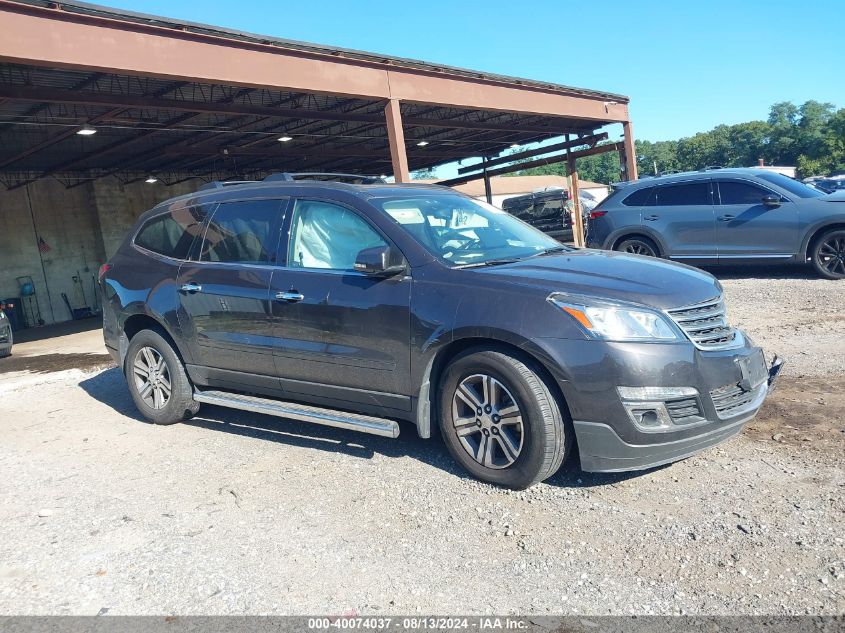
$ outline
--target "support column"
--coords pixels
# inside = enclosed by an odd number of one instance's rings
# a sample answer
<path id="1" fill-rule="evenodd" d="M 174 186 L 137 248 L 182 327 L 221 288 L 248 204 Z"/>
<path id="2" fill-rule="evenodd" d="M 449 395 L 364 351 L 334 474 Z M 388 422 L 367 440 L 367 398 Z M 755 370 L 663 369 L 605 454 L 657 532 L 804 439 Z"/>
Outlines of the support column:
<path id="1" fill-rule="evenodd" d="M 385 107 L 386 126 L 391 154 L 393 173 L 395 182 L 400 183 L 409 182 L 410 179 L 400 107 L 400 101 L 397 99 L 390 99 Z"/>
<path id="2" fill-rule="evenodd" d="M 572 203 L 573 238 L 575 246 L 582 247 L 585 245 L 585 236 L 583 219 L 580 201 L 578 176 L 575 158 L 569 157 L 567 162 L 570 184 L 570 193 L 573 204 Z"/>
<path id="3" fill-rule="evenodd" d="M 625 150 L 624 154 L 626 178 L 628 180 L 638 180 L 637 162 L 636 158 L 635 145 L 631 122 L 623 122 L 624 146 Z"/>
<path id="4" fill-rule="evenodd" d="M 484 166 L 483 170 L 483 174 L 485 193 L 486 200 L 488 204 L 492 204 L 493 200 L 492 195 L 492 191 L 490 177 L 488 173 L 487 164 L 489 160 L 487 156 L 482 157 L 482 162 Z"/>

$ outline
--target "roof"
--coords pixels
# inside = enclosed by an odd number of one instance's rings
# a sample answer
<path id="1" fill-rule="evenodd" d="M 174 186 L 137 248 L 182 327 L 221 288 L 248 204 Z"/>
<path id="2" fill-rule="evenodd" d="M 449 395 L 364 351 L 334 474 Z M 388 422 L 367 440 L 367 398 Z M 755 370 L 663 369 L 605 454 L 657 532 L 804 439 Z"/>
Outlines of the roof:
<path id="1" fill-rule="evenodd" d="M 490 178 L 492 195 L 517 195 L 536 191 L 551 187 L 568 188 L 568 180 L 565 176 L 553 175 L 533 175 L 529 176 L 495 176 Z M 484 180 L 475 180 L 451 187 L 467 195 L 478 197 L 485 195 Z M 607 185 L 579 179 L 579 188 L 584 189 L 607 188 Z M 433 183 L 438 181 L 425 179 L 414 182 L 427 183 Z"/>
<path id="2" fill-rule="evenodd" d="M 274 195 L 270 192 L 279 191 L 281 195 L 297 195 L 285 190 L 292 188 L 303 189 L 325 189 L 356 194 L 366 197 L 380 197 L 400 195 L 414 195 L 450 192 L 450 188 L 438 185 L 419 182 L 407 183 L 384 183 L 358 184 L 328 180 L 296 180 L 292 181 L 270 179 L 266 180 L 242 181 L 223 183 L 221 187 L 200 187 L 194 191 L 169 198 L 158 203 L 153 209 L 158 209 L 179 200 L 203 198 L 210 197 L 212 202 L 232 198 L 238 198 L 243 194 L 248 197 L 253 193 L 257 196 Z"/>
<path id="3" fill-rule="evenodd" d="M 644 177 L 634 181 L 625 181 L 612 183 L 611 187 L 617 189 L 622 187 L 647 186 L 654 184 L 659 184 L 690 180 L 706 179 L 715 176 L 750 176 L 759 177 L 760 169 L 755 167 L 742 167 L 740 168 L 714 168 L 683 172 L 651 177 Z"/>
<path id="4" fill-rule="evenodd" d="M 624 95 L 511 76 L 473 70 L 464 68 L 383 54 L 263 35 L 195 22 L 170 18 L 72 0 L 62 0 L 59 4 L 65 13 L 104 17 L 137 24 L 161 26 L 176 31 L 211 35 L 236 40 L 301 51 L 316 52 L 381 64 L 385 63 L 412 68 L 436 71 L 480 79 L 486 79 L 599 98 L 616 100 L 627 103 L 629 99 Z M 56 5 L 55 0 L 15 0 L 20 4 L 45 7 Z"/>

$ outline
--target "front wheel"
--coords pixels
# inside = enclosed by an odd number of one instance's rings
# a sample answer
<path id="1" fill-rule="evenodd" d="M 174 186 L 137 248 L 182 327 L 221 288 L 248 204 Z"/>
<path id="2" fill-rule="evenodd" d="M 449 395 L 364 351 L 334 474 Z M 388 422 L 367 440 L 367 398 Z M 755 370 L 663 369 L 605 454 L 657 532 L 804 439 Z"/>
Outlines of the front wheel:
<path id="1" fill-rule="evenodd" d="M 193 390 L 181 360 L 171 345 L 160 333 L 153 330 L 142 330 L 131 339 L 124 364 L 124 371 L 131 395 L 140 413 L 153 423 L 162 425 L 173 424 L 190 418 L 199 410 L 199 404 L 193 400 Z"/>
<path id="2" fill-rule="evenodd" d="M 845 279 L 845 229 L 834 229 L 824 234 L 815 242 L 811 252 L 811 258 L 814 269 L 822 277 L 829 279 Z"/>
<path id="3" fill-rule="evenodd" d="M 547 385 L 535 369 L 519 359 L 497 351 L 487 350 L 472 350 L 457 357 L 447 368 L 441 380 L 439 393 L 441 433 L 452 456 L 469 472 L 483 481 L 515 489 L 524 489 L 553 475 L 564 461 L 571 443 L 571 433 L 562 411 Z"/>

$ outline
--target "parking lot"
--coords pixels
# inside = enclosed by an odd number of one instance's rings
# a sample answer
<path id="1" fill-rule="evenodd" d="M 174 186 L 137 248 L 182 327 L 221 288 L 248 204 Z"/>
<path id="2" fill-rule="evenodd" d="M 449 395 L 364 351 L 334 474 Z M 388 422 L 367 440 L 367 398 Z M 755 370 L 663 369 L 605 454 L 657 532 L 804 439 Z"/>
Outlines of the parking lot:
<path id="1" fill-rule="evenodd" d="M 109 362 L 95 326 L 46 341 L 19 343 L 12 358 L 0 360 L 0 400 L 5 434 L 0 450 L 0 531 L 0 612 L 21 614 L 462 613 L 840 614 L 845 606 L 845 293 L 841 282 L 821 280 L 800 269 L 719 270 L 732 320 L 769 352 L 779 352 L 788 362 L 778 388 L 740 438 L 685 461 L 644 473 L 596 475 L 582 474 L 572 460 L 550 480 L 521 493 L 502 490 L 470 479 L 452 463 L 439 439 L 424 442 L 406 425 L 396 441 L 206 406 L 191 422 L 169 427 L 150 426 L 136 413 L 120 372 Z"/>

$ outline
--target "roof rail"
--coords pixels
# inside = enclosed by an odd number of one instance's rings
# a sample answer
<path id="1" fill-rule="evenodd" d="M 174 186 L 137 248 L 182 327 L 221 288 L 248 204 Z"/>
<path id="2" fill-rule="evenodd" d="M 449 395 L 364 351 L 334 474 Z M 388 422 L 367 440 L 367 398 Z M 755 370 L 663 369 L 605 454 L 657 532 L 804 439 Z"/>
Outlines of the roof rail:
<path id="1" fill-rule="evenodd" d="M 378 176 L 355 174 L 340 173 L 306 172 L 296 173 L 282 172 L 269 175 L 263 179 L 263 182 L 276 181 L 292 182 L 298 180 L 332 181 L 343 182 L 349 182 L 352 184 L 382 184 L 387 183 L 385 179 Z"/>
<path id="2" fill-rule="evenodd" d="M 205 184 L 201 186 L 198 190 L 199 191 L 214 189 L 219 189 L 228 186 L 247 184 L 251 183 L 256 181 L 243 180 L 245 181 L 212 181 Z"/>
<path id="3" fill-rule="evenodd" d="M 699 171 L 708 171 L 715 170 L 724 169 L 724 166 L 718 165 L 708 165 L 710 166 L 706 166 Z"/>

